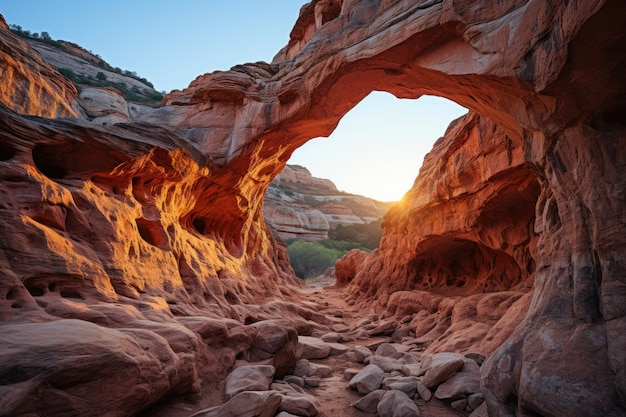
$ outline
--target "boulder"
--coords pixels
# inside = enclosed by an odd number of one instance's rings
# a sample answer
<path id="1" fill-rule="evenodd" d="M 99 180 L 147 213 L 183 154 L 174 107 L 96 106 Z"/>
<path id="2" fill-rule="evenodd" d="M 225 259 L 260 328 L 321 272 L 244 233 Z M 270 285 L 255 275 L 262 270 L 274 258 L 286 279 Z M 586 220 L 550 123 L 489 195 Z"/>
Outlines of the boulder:
<path id="1" fill-rule="evenodd" d="M 457 399 L 464 398 L 471 394 L 480 393 L 480 370 L 477 364 L 472 359 L 467 359 L 463 367 L 449 378 L 440 384 L 434 394 L 437 399 Z"/>
<path id="2" fill-rule="evenodd" d="M 281 402 L 278 410 L 294 414 L 298 416 L 307 417 L 313 417 L 319 415 L 319 405 L 313 396 L 302 393 L 283 393 L 281 396 Z"/>
<path id="3" fill-rule="evenodd" d="M 402 362 L 396 359 L 390 357 L 375 355 L 368 357 L 367 363 L 376 365 L 380 368 L 385 372 L 402 371 L 404 366 Z"/>
<path id="4" fill-rule="evenodd" d="M 420 415 L 419 410 L 417 406 L 410 397 L 407 396 L 403 391 L 391 390 L 384 393 L 377 406 L 377 412 L 379 417 L 419 417 Z"/>
<path id="5" fill-rule="evenodd" d="M 246 391 L 238 394 L 221 406 L 213 407 L 195 413 L 189 417 L 273 417 L 281 404 L 282 395 L 275 391 Z"/>
<path id="6" fill-rule="evenodd" d="M 272 359 L 272 364 L 276 370 L 276 377 L 280 378 L 292 371 L 299 356 L 299 348 L 297 331 L 292 323 L 286 320 L 274 319 L 276 320 L 265 320 L 248 325 L 256 331 L 256 335 L 250 347 L 250 355 L 249 360 L 254 362 L 270 358 Z"/>
<path id="7" fill-rule="evenodd" d="M 465 363 L 465 358 L 461 355 L 454 353 L 444 352 L 431 355 L 430 361 L 423 361 L 427 369 L 421 381 L 429 388 L 433 388 L 449 378 L 464 367 Z"/>
<path id="8" fill-rule="evenodd" d="M 323 359 L 329 356 L 331 352 L 331 346 L 322 340 L 317 338 L 306 336 L 299 336 L 298 338 L 300 349 L 300 357 L 303 359 Z"/>
<path id="9" fill-rule="evenodd" d="M 416 394 L 417 388 L 417 378 L 413 377 L 390 377 L 384 379 L 383 384 L 383 389 L 388 390 L 398 390 L 403 392 L 411 398 Z"/>
<path id="10" fill-rule="evenodd" d="M 417 392 L 420 398 L 421 398 L 425 401 L 430 401 L 432 397 L 432 393 L 428 388 L 426 385 L 424 385 L 422 381 L 419 380 L 416 382 L 416 386 Z"/>
<path id="11" fill-rule="evenodd" d="M 377 407 L 379 402 L 382 397 L 387 391 L 385 390 L 378 389 L 368 393 L 355 402 L 350 404 L 355 408 L 366 413 L 373 414 L 377 413 Z"/>
<path id="12" fill-rule="evenodd" d="M 349 383 L 350 388 L 357 390 L 359 394 L 363 395 L 379 388 L 384 378 L 384 373 L 382 369 L 375 365 L 372 364 L 368 365 L 351 379 Z"/>
<path id="13" fill-rule="evenodd" d="M 229 399 L 238 394 L 245 391 L 265 391 L 269 389 L 271 383 L 275 373 L 275 367 L 268 365 L 244 365 L 233 370 L 226 378 L 225 393 L 226 398 Z"/>
<path id="14" fill-rule="evenodd" d="M 362 346 L 358 346 L 349 350 L 349 355 L 353 358 L 355 362 L 363 363 L 366 358 L 372 355 L 372 351 L 366 347 Z"/>

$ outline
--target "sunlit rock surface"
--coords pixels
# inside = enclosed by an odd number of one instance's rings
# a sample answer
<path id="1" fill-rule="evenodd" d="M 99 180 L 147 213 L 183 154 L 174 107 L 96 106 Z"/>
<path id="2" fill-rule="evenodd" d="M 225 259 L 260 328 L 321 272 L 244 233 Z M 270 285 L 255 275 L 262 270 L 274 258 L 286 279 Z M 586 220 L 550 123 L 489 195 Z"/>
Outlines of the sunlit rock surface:
<path id="1" fill-rule="evenodd" d="M 376 303 L 393 315 L 410 308 L 425 316 L 410 323 L 427 339 L 432 336 L 430 351 L 477 348 L 491 354 L 481 369 L 483 392 L 491 415 L 616 416 L 626 413 L 626 297 L 625 152 L 626 146 L 624 61 L 626 6 L 618 0 L 553 2 L 369 1 L 314 1 L 303 8 L 288 44 L 271 63 L 247 64 L 196 78 L 187 89 L 167 95 L 164 107 L 128 112 L 133 122 L 104 127 L 84 120 L 32 118 L 72 115 L 76 90 L 2 26 L 2 92 L 0 163 L 1 190 L 0 299 L 2 357 L 1 413 L 9 414 L 130 416 L 167 396 L 197 391 L 203 381 L 222 378 L 238 358 L 250 358 L 259 331 L 251 324 L 281 315 L 301 334 L 324 319 L 297 302 L 294 280 L 282 248 L 263 221 L 262 203 L 265 190 L 295 149 L 311 138 L 328 135 L 345 113 L 373 90 L 387 91 L 406 99 L 434 93 L 470 108 L 472 113 L 454 125 L 430 156 L 411 194 L 387 216 L 382 247 L 373 253 L 349 286 L 354 302 Z M 99 363 L 125 368 L 131 357 L 134 368 L 129 375 L 93 372 Z M 101 392 L 115 390 L 117 400 L 91 404 L 94 377 Z M 41 350 L 49 356 L 27 361 Z"/>
<path id="2" fill-rule="evenodd" d="M 21 113 L 45 117 L 75 116 L 76 112 L 72 107 L 72 103 L 77 94 L 76 88 L 40 56 L 34 53 L 26 42 L 14 36 L 9 30 L 4 18 L 0 16 L 0 54 L 2 85 L 0 92 L 0 102 Z"/>

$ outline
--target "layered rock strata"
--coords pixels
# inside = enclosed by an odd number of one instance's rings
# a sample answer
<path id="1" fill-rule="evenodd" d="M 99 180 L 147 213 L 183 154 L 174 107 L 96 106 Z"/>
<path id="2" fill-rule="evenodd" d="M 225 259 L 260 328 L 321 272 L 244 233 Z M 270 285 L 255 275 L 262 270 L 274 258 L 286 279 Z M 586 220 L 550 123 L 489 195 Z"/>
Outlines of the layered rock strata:
<path id="1" fill-rule="evenodd" d="M 287 45 L 271 63 L 247 64 L 199 77 L 186 89 L 168 94 L 163 107 L 131 114 L 135 121 L 106 129 L 75 119 L 48 120 L 18 115 L 3 107 L 0 173 L 2 180 L 1 300 L 3 369 L 1 395 L 4 414 L 67 414 L 64 404 L 87 416 L 94 371 L 91 359 L 137 366 L 128 386 L 145 388 L 121 391 L 119 401 L 96 412 L 129 416 L 168 395 L 191 391 L 209 369 L 226 371 L 238 357 L 261 360 L 252 354 L 254 336 L 244 337 L 250 324 L 282 313 L 301 334 L 322 319 L 312 310 L 279 300 L 293 293 L 292 278 L 283 252 L 263 222 L 262 199 L 269 184 L 296 148 L 311 138 L 328 135 L 346 112 L 373 90 L 387 91 L 405 99 L 436 93 L 473 110 L 453 135 L 459 141 L 441 145 L 454 159 L 442 158 L 452 173 L 447 181 L 418 180 L 415 188 L 441 200 L 426 203 L 416 191 L 387 219 L 384 243 L 350 285 L 357 302 L 375 301 L 392 311 L 412 303 L 393 302 L 394 297 L 425 303 L 419 311 L 435 308 L 426 302 L 439 295 L 462 318 L 464 303 L 495 328 L 490 313 L 501 291 L 520 291 L 532 281 L 534 290 L 520 297 L 518 324 L 481 367 L 483 391 L 490 415 L 598 416 L 623 415 L 626 409 L 625 300 L 626 253 L 625 194 L 626 147 L 624 61 L 626 6 L 618 0 L 553 2 L 365 1 L 315 1 L 303 9 Z M 70 115 L 76 91 L 53 70 L 40 71 L 34 52 L 14 39 L 3 26 L 2 68 L 8 73 L 3 103 L 17 112 L 39 116 Z M 244 340 L 243 347 L 223 356 L 201 337 L 214 334 L 212 324 L 198 326 L 209 314 L 221 319 L 232 342 Z M 34 366 L 19 362 L 34 345 L 49 355 Z M 119 385 L 117 373 L 102 375 L 98 391 Z M 394 251 L 405 253 L 409 262 L 392 263 Z M 431 216 L 431 225 L 417 225 L 416 214 Z M 491 300 L 479 311 L 475 298 Z M 416 289 L 428 290 L 425 299 L 414 296 Z M 85 344 L 75 344 L 74 333 L 85 337 Z M 34 394 L 48 401 L 38 409 Z M 33 79 L 41 88 L 27 89 Z M 455 340 L 452 330 L 443 340 Z"/>
<path id="2" fill-rule="evenodd" d="M 283 240 L 291 238 L 314 241 L 329 239 L 329 231 L 341 225 L 363 224 L 378 220 L 382 217 L 392 204 L 377 201 L 366 197 L 339 191 L 331 180 L 313 177 L 306 168 L 295 165 L 287 165 L 275 179 L 271 182 L 264 199 L 263 213 L 265 219 Z"/>

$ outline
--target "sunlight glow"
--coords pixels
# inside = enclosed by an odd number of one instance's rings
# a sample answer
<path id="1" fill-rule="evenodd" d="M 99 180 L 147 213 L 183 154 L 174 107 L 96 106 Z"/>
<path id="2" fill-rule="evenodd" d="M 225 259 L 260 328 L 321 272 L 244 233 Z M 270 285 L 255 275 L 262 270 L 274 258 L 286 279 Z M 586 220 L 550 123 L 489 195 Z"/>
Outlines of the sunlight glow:
<path id="1" fill-rule="evenodd" d="M 398 99 L 389 93 L 373 92 L 348 113 L 340 122 L 336 130 L 327 138 L 317 138 L 310 141 L 294 152 L 288 163 L 306 166 L 315 177 L 331 179 L 340 190 L 373 198 L 382 201 L 397 201 L 410 189 L 418 173 L 425 155 L 431 150 L 435 141 L 442 136 L 451 121 L 467 113 L 467 109 L 447 99 L 431 96 L 424 96 L 417 100 Z"/>

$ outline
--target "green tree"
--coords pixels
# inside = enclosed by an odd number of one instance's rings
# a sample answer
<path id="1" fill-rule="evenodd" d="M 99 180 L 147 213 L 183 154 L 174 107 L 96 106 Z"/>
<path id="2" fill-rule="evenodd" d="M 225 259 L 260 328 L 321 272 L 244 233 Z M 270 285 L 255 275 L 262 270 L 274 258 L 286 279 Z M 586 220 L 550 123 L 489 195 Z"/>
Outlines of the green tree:
<path id="1" fill-rule="evenodd" d="M 329 231 L 329 237 L 334 240 L 344 241 L 356 243 L 368 249 L 372 250 L 378 247 L 382 234 L 382 219 L 380 219 L 369 223 L 345 225 L 338 225 L 336 228 Z"/>
<path id="2" fill-rule="evenodd" d="M 105 74 L 101 71 L 97 73 L 96 78 L 100 81 L 105 81 L 107 78 L 106 74 Z"/>
<path id="3" fill-rule="evenodd" d="M 288 246 L 288 251 L 292 267 L 297 276 L 301 278 L 308 278 L 317 276 L 323 273 L 329 267 L 333 266 L 342 255 L 339 251 L 327 248 L 317 242 L 310 242 L 297 240 L 291 242 Z"/>

